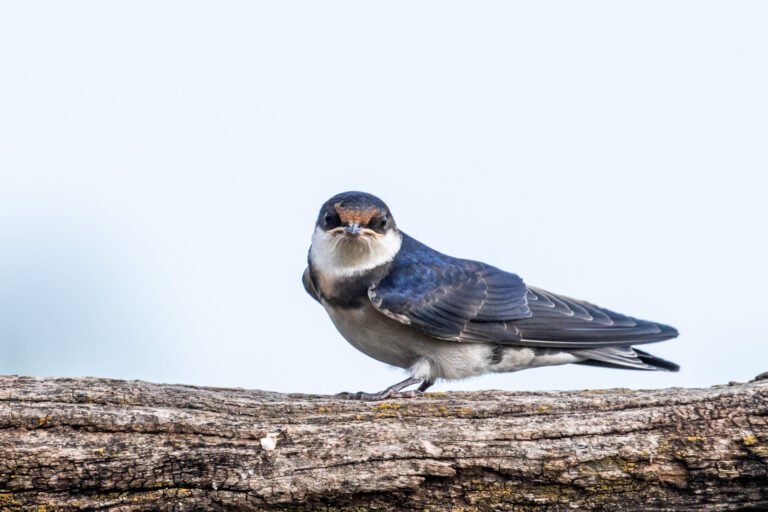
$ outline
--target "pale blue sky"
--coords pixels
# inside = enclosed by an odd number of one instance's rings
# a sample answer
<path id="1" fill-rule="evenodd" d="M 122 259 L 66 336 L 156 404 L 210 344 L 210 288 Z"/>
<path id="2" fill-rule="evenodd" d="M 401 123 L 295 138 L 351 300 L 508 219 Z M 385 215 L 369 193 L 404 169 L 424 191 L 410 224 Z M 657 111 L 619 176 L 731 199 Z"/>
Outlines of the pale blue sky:
<path id="1" fill-rule="evenodd" d="M 317 209 L 333 193 L 354 188 L 375 193 L 389 203 L 401 228 L 445 253 L 479 259 L 519 274 L 531 284 L 680 328 L 681 338 L 646 348 L 683 366 L 679 374 L 625 372 L 582 367 L 557 367 L 438 385 L 436 389 L 564 389 L 594 387 L 700 386 L 750 378 L 768 369 L 766 200 L 768 161 L 768 4 L 757 2 L 141 2 L 6 2 L 0 5 L 0 373 L 52 376 L 89 375 L 320 393 L 381 389 L 402 375 L 352 349 L 337 333 L 322 309 L 305 294 L 300 282 Z"/>

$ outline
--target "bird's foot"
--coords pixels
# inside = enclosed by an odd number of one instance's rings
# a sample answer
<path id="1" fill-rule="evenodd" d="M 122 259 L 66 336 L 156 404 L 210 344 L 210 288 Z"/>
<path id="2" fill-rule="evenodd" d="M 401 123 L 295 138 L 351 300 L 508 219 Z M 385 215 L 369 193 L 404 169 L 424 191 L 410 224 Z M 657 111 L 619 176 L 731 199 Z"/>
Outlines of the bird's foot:
<path id="1" fill-rule="evenodd" d="M 400 398 L 412 398 L 423 395 L 423 392 L 426 388 L 423 383 L 418 390 L 413 390 L 403 391 L 404 388 L 420 382 L 422 380 L 411 377 L 392 386 L 380 392 L 374 393 L 359 392 L 355 393 L 345 392 L 337 394 L 338 397 L 356 400 L 373 401 Z"/>
<path id="2" fill-rule="evenodd" d="M 388 389 L 377 393 L 360 392 L 343 392 L 336 395 L 336 397 L 354 400 L 369 401 L 377 401 L 390 399 L 409 398 L 413 398 L 424 395 L 422 391 L 415 390 L 397 391 Z"/>

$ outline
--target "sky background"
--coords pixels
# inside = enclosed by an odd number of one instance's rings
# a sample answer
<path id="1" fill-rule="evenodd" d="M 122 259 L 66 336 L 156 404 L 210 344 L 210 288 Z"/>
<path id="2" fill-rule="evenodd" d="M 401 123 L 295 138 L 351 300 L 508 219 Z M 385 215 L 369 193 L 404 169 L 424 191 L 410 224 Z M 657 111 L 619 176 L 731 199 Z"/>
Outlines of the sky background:
<path id="1" fill-rule="evenodd" d="M 444 253 L 482 260 L 521 275 L 530 284 L 678 327 L 681 337 L 645 349 L 681 364 L 681 373 L 633 372 L 574 366 L 531 370 L 436 385 L 435 390 L 495 388 L 513 390 L 694 386 L 747 380 L 768 369 L 768 270 L 768 65 L 768 5 L 764 2 L 182 2 L 29 2 L 0 3 L 0 373 L 42 376 L 96 376 L 313 393 L 382 389 L 404 375 L 357 352 L 337 333 L 323 310 L 303 292 L 301 277 L 317 211 L 326 198 L 343 190 L 366 190 L 387 201 L 401 229 Z"/>

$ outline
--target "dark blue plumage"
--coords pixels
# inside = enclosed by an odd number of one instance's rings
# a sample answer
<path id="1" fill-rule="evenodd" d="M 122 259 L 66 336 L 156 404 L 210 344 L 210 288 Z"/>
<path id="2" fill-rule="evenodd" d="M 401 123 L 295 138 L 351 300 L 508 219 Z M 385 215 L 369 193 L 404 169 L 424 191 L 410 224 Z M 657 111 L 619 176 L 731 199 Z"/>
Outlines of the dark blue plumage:
<path id="1" fill-rule="evenodd" d="M 489 342 L 553 348 L 588 348 L 648 343 L 664 340 L 678 335 L 674 328 L 661 324 L 632 318 L 589 303 L 526 286 L 520 277 L 484 263 L 447 256 L 434 250 L 403 233 L 403 247 L 394 259 L 386 277 L 368 292 L 373 304 L 387 315 L 407 321 L 414 327 L 436 338 L 465 342 Z"/>
<path id="2" fill-rule="evenodd" d="M 394 259 L 386 277 L 368 293 L 375 306 L 388 314 L 407 317 L 411 324 L 429 334 L 442 339 L 461 340 L 464 328 L 471 322 L 499 322 L 525 318 L 531 315 L 526 302 L 527 289 L 521 278 L 514 274 L 502 271 L 484 263 L 451 257 L 434 250 L 403 233 L 402 249 Z"/>

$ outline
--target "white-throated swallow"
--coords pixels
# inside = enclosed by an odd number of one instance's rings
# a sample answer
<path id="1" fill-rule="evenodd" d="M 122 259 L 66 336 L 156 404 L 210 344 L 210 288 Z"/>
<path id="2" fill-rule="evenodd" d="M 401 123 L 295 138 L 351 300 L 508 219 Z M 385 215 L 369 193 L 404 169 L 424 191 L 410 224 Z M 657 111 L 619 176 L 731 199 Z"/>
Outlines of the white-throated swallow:
<path id="1" fill-rule="evenodd" d="M 345 192 L 330 198 L 321 208 L 313 235 L 303 282 L 307 292 L 323 306 L 344 338 L 357 349 L 382 362 L 409 370 L 409 378 L 378 393 L 344 393 L 350 397 L 373 400 L 402 396 L 412 396 L 427 389 L 438 379 L 459 379 L 494 372 L 511 372 L 528 368 L 571 363 L 625 369 L 678 371 L 678 365 L 638 349 L 633 346 L 662 341 L 679 335 L 674 327 L 626 316 L 585 302 L 527 286 L 519 276 L 480 262 L 456 258 L 437 252 L 399 230 L 389 209 L 382 200 L 365 192 Z M 413 384 L 420 384 L 417 391 L 402 391 Z"/>

